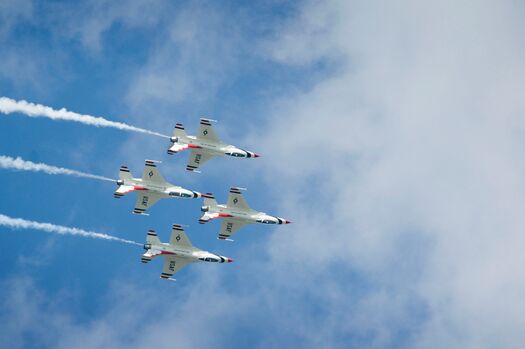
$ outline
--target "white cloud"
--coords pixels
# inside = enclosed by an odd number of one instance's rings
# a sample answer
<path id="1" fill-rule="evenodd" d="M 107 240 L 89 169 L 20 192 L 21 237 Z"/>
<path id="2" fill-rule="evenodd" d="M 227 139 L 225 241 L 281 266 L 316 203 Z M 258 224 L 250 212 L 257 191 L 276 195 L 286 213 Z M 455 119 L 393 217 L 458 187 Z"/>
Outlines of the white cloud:
<path id="1" fill-rule="evenodd" d="M 172 108 L 186 100 L 191 100 L 195 103 L 215 97 L 218 87 L 234 77 L 239 56 L 245 48 L 240 42 L 241 32 L 240 24 L 231 19 L 232 14 L 224 9 L 211 3 L 207 4 L 180 6 L 165 28 L 161 33 L 162 40 L 158 40 L 156 46 L 145 65 L 135 76 L 132 82 L 128 98 L 129 103 L 134 107 L 145 107 L 149 104 L 154 104 L 156 109 L 161 109 L 166 105 Z"/>
<path id="2" fill-rule="evenodd" d="M 51 12 L 49 17 L 43 19 L 47 22 L 46 24 L 52 31 L 65 38 L 79 40 L 89 53 L 94 54 L 100 54 L 104 47 L 103 38 L 104 34 L 116 25 L 121 25 L 130 30 L 138 28 L 150 28 L 162 21 L 164 11 L 171 6 L 168 1 L 162 0 L 147 1 L 145 0 L 134 0 L 119 2 L 104 0 L 98 0 L 69 4 L 47 4 L 45 8 Z"/>
<path id="3" fill-rule="evenodd" d="M 523 114 L 525 107 L 518 86 L 525 76 L 525 49 L 521 39 L 525 27 L 520 19 L 524 7 L 508 2 L 486 1 L 482 3 L 395 3 L 380 2 L 366 5 L 348 3 L 311 3 L 275 45 L 272 56 L 286 63 L 303 65 L 310 62 L 347 58 L 338 76 L 323 81 L 307 94 L 288 96 L 283 110 L 276 111 L 271 137 L 258 138 L 271 141 L 258 146 L 274 158 L 266 164 L 288 199 L 284 207 L 301 222 L 292 235 L 276 234 L 272 241 L 274 257 L 283 261 L 288 247 L 318 263 L 347 262 L 360 273 L 370 273 L 379 286 L 391 293 L 418 297 L 429 307 L 428 319 L 414 342 L 415 347 L 517 347 L 524 339 L 520 328 L 525 320 L 520 312 L 525 282 L 513 266 L 524 263 L 519 247 L 525 242 L 522 232 L 525 223 L 521 210 L 525 203 L 524 163 L 518 149 L 523 149 Z M 397 325 L 382 320 L 376 327 L 395 333 Z M 411 298 L 402 296 L 389 307 L 402 307 Z M 330 241 L 326 247 L 313 242 L 320 236 Z M 314 192 L 313 203 L 302 204 L 308 197 L 304 192 Z M 366 313 L 377 311 L 376 306 L 371 306 Z M 326 207 L 334 213 L 326 215 Z"/>

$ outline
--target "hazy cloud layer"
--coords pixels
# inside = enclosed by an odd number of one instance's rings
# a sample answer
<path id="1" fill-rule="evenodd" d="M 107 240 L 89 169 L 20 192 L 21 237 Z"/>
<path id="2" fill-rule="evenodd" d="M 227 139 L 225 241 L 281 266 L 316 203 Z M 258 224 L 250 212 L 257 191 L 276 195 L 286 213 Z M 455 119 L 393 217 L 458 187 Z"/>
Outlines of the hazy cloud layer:
<path id="1" fill-rule="evenodd" d="M 122 2 L 116 2 L 107 0 L 80 1 L 73 4 L 62 3 L 54 4 L 46 4 L 46 8 L 53 13 L 44 21 L 57 36 L 72 40 L 77 40 L 87 49 L 90 54 L 100 54 L 104 45 L 104 35 L 115 26 L 120 25 L 129 30 L 140 28 L 149 28 L 153 27 L 163 20 L 163 11 L 170 10 L 170 2 L 165 0 L 133 0 Z"/>
<path id="2" fill-rule="evenodd" d="M 275 230 L 268 241 L 239 252 L 236 276 L 226 285 L 221 267 L 191 266 L 193 278 L 177 285 L 179 292 L 152 285 L 119 285 L 101 297 L 112 299 L 98 320 L 85 324 L 54 308 L 48 312 L 51 295 L 35 296 L 12 289 L 10 298 L 23 297 L 19 307 L 3 306 L 4 318 L 22 318 L 21 327 L 42 338 L 31 318 L 60 336 L 49 340 L 55 348 L 80 343 L 87 347 L 171 347 L 175 341 L 184 348 L 223 345 L 316 347 L 517 348 L 523 343 L 525 278 L 522 273 L 525 219 L 521 209 L 525 206 L 524 118 L 525 106 L 520 87 L 525 78 L 524 7 L 514 1 L 420 2 L 311 2 L 305 2 L 286 22 L 275 26 L 272 39 L 260 38 L 252 45 L 265 48 L 260 58 L 315 74 L 319 66 L 332 65 L 331 73 L 310 89 L 289 90 L 265 108 L 268 119 L 250 141 L 262 154 L 260 175 L 267 180 L 269 195 L 274 196 L 278 212 L 295 223 Z M 231 52 L 234 39 L 217 48 L 221 36 L 205 35 L 190 19 L 204 9 L 191 7 L 165 49 L 160 47 L 137 77 L 129 93 L 130 104 L 192 97 L 208 82 L 212 87 L 205 93 L 212 93 L 239 59 Z M 206 35 L 229 21 L 219 12 L 203 25 Z M 225 67 L 205 60 L 209 45 L 218 52 Z M 186 67 L 207 67 L 193 76 Z M 5 330 L 23 337 L 18 327 Z"/>
<path id="3" fill-rule="evenodd" d="M 128 97 L 129 104 L 134 107 L 145 107 L 149 104 L 154 104 L 157 110 L 166 105 L 172 107 L 190 99 L 195 103 L 214 97 L 219 87 L 235 77 L 236 73 L 236 66 L 241 56 L 246 59 L 247 55 L 245 43 L 241 39 L 243 35 L 242 30 L 247 28 L 236 22 L 243 19 L 233 11 L 229 12 L 222 7 L 210 2 L 197 2 L 189 5 L 179 7 L 159 34 L 160 39 L 155 40 L 156 44 L 144 67 L 138 71 L 133 80 Z"/>
<path id="4" fill-rule="evenodd" d="M 281 188 L 289 199 L 284 206 L 302 218 L 293 240 L 287 235 L 275 235 L 271 244 L 275 259 L 285 259 L 286 247 L 308 256 L 317 263 L 345 262 L 384 289 L 389 299 L 386 309 L 370 302 L 365 320 L 381 310 L 385 317 L 368 330 L 397 333 L 398 325 L 387 320 L 395 309 L 405 309 L 402 317 L 410 317 L 408 302 L 413 297 L 422 302 L 425 315 L 422 328 L 412 333 L 414 347 L 518 347 L 523 340 L 523 301 L 519 295 L 525 290 L 525 280 L 514 266 L 524 263 L 519 246 L 523 246 L 525 221 L 521 212 L 525 202 L 524 162 L 518 149 L 524 149 L 523 132 L 525 105 L 518 86 L 525 76 L 522 14 L 523 7 L 512 2 L 486 2 L 480 3 L 399 3 L 377 2 L 365 5 L 346 2 L 307 5 L 272 51 L 275 59 L 290 64 L 301 64 L 344 57 L 342 73 L 320 83 L 310 93 L 289 97 L 275 113 L 275 125 L 270 142 L 262 145 L 263 151 L 281 159 L 267 163 L 270 172 L 287 178 Z M 329 240 L 322 248 L 312 242 L 321 234 Z"/>

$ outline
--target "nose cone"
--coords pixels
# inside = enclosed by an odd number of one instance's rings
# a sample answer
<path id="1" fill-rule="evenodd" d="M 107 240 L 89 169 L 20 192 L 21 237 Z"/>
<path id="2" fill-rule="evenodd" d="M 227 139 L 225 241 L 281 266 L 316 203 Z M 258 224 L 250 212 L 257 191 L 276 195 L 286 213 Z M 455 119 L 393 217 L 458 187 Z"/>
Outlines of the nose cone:
<path id="1" fill-rule="evenodd" d="M 244 153 L 245 152 L 247 158 L 255 158 L 260 157 L 260 155 L 256 153 L 250 151 L 246 151 L 245 149 Z"/>
<path id="2" fill-rule="evenodd" d="M 288 224 L 292 223 L 292 222 L 286 219 L 280 217 L 276 217 L 278 221 L 278 224 Z"/>
<path id="3" fill-rule="evenodd" d="M 229 258 L 227 258 L 227 262 L 229 263 L 233 262 L 233 259 Z"/>

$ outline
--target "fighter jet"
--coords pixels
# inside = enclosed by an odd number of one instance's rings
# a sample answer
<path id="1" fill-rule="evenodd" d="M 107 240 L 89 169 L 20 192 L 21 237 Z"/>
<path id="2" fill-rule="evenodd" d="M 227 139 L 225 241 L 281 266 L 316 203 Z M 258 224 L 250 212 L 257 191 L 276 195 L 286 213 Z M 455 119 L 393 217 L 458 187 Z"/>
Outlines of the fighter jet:
<path id="1" fill-rule="evenodd" d="M 202 194 L 204 198 L 204 206 L 200 209 L 204 213 L 198 222 L 203 224 L 213 219 L 222 218 L 223 220 L 217 239 L 232 241 L 230 238 L 234 233 L 245 225 L 254 223 L 273 224 L 287 224 L 292 223 L 286 219 L 269 215 L 263 212 L 259 212 L 249 207 L 241 193 L 241 188 L 231 187 L 229 193 L 228 201 L 226 205 L 218 204 L 212 193 Z"/>
<path id="2" fill-rule="evenodd" d="M 170 139 L 172 144 L 166 152 L 171 155 L 186 149 L 191 149 L 191 153 L 187 165 L 186 170 L 199 172 L 198 168 L 213 157 L 227 155 L 235 157 L 248 158 L 255 158 L 260 156 L 256 153 L 238 148 L 221 142 L 215 133 L 211 124 L 213 120 L 201 118 L 199 134 L 196 136 L 187 136 L 183 124 L 177 123 L 173 131 L 173 135 Z"/>
<path id="3" fill-rule="evenodd" d="M 155 231 L 151 230 L 148 231 L 144 248 L 145 252 L 142 256 L 141 261 L 147 263 L 157 256 L 164 256 L 163 270 L 160 277 L 164 279 L 173 280 L 171 276 L 177 272 L 188 263 L 197 262 L 206 262 L 229 263 L 234 261 L 230 258 L 222 256 L 201 250 L 193 246 L 191 242 L 185 233 L 181 225 L 175 224 L 172 227 L 171 239 L 169 243 L 161 243 Z"/>
<path id="4" fill-rule="evenodd" d="M 137 191 L 137 197 L 133 213 L 146 215 L 145 210 L 154 205 L 159 199 L 171 197 L 180 198 L 198 198 L 202 196 L 199 192 L 188 190 L 181 187 L 168 183 L 162 176 L 157 169 L 154 161 L 150 160 L 146 160 L 142 178 L 133 178 L 131 173 L 127 166 L 121 166 L 119 173 L 119 180 L 117 180 L 118 189 L 114 193 L 114 198 L 120 198 L 129 192 Z"/>

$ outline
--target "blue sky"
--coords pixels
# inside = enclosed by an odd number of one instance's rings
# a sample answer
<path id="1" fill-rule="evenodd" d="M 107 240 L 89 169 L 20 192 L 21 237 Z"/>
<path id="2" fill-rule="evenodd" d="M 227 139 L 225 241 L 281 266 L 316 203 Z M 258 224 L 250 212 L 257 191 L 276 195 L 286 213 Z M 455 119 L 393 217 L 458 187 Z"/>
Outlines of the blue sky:
<path id="1" fill-rule="evenodd" d="M 28 118 L 18 114 L 0 115 L 0 154 L 115 178 L 120 165 L 126 164 L 139 176 L 145 159 L 163 160 L 159 168 L 168 181 L 196 191 L 212 191 L 221 203 L 231 185 L 247 187 L 246 198 L 252 207 L 293 220 L 292 226 L 248 226 L 238 233 L 233 244 L 215 240 L 220 224 L 197 225 L 201 200 L 167 200 L 159 202 L 147 217 L 131 215 L 134 197 L 113 200 L 114 184 L 74 177 L 2 170 L 0 214 L 91 230 L 141 242 L 151 227 L 166 241 L 172 223 L 188 224 L 187 233 L 196 246 L 234 258 L 230 265 L 193 264 L 178 273 L 176 284 L 158 279 L 162 262 L 140 264 L 141 248 L 115 242 L 0 227 L 0 323 L 0 344 L 14 348 L 116 347 L 224 347 L 513 348 L 523 344 L 525 278 L 518 267 L 523 264 L 525 185 L 524 141 L 525 125 L 522 83 L 525 79 L 524 6 L 514 1 L 439 2 L 269 1 L 132 1 L 50 2 L 4 0 L 0 5 L 0 95 L 105 118 L 167 134 L 181 121 L 191 135 L 202 115 L 219 120 L 216 131 L 224 140 L 263 154 L 256 160 L 223 158 L 210 161 L 199 174 L 185 172 L 187 154 L 167 156 L 165 138 L 62 121 Z"/>

